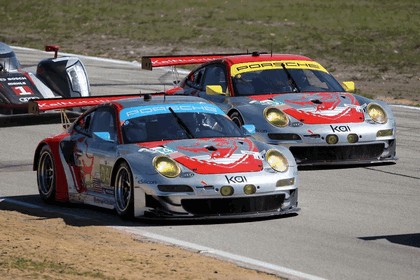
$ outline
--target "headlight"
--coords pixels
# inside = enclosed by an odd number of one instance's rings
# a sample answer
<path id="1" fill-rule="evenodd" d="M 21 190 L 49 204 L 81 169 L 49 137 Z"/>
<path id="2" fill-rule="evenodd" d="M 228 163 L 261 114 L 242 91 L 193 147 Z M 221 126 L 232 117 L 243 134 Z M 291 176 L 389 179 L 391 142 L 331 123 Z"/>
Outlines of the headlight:
<path id="1" fill-rule="evenodd" d="M 153 160 L 153 164 L 155 168 L 158 172 L 164 176 L 171 178 L 173 178 L 177 177 L 180 173 L 180 168 L 176 162 L 172 159 L 166 156 L 156 156 Z"/>
<path id="2" fill-rule="evenodd" d="M 72 89 L 75 92 L 77 92 L 83 97 L 89 96 L 89 83 L 87 79 L 87 75 L 84 68 L 80 62 L 79 60 L 77 63 L 70 67 L 66 69 L 68 77 L 69 77 Z"/>
<path id="3" fill-rule="evenodd" d="M 279 172 L 284 172 L 288 170 L 288 161 L 287 159 L 283 154 L 276 150 L 269 150 L 266 154 L 266 160 L 271 167 L 275 170 Z"/>
<path id="4" fill-rule="evenodd" d="M 289 121 L 289 120 L 286 114 L 282 111 L 278 109 L 273 107 L 269 107 L 264 110 L 264 115 L 267 121 L 271 124 L 278 127 L 284 127 L 288 125 Z"/>
<path id="5" fill-rule="evenodd" d="M 385 110 L 379 105 L 375 103 L 370 103 L 367 107 L 367 112 L 368 114 L 374 122 L 378 123 L 383 124 L 387 122 L 387 116 Z"/>

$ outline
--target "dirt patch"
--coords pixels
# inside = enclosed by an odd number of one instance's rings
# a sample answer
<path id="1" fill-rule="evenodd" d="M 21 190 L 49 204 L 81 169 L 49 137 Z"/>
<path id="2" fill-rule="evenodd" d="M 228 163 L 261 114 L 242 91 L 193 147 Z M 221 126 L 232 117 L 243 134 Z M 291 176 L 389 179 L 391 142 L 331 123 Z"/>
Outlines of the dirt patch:
<path id="1" fill-rule="evenodd" d="M 202 255 L 198 253 L 136 237 L 105 226 L 90 226 L 80 227 L 68 225 L 60 218 L 47 218 L 27 215 L 14 211 L 0 211 L 0 274 L 3 279 L 146 279 L 267 279 L 281 279 L 275 276 L 240 267 L 231 263 Z"/>

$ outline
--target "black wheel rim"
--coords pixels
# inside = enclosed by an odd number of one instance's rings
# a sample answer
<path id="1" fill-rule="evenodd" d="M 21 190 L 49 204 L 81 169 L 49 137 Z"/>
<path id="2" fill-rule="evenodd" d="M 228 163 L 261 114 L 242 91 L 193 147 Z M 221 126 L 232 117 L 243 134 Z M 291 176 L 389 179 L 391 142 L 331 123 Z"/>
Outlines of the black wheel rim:
<path id="1" fill-rule="evenodd" d="M 50 195 L 54 188 L 54 178 L 55 174 L 52 157 L 51 157 L 50 153 L 46 152 L 45 152 L 41 155 L 38 167 L 38 184 L 40 192 L 45 196 L 49 196 Z"/>
<path id="2" fill-rule="evenodd" d="M 118 209 L 120 212 L 124 212 L 128 209 L 130 202 L 132 193 L 131 182 L 131 175 L 129 171 L 128 171 L 126 167 L 121 167 L 118 171 L 116 178 L 115 185 L 115 191 L 116 205 Z"/>

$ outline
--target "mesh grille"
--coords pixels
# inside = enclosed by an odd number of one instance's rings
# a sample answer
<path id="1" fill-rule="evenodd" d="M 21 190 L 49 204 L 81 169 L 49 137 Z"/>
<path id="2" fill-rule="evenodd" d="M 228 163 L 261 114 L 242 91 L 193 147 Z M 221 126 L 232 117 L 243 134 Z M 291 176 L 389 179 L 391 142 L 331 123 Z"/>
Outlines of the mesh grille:
<path id="1" fill-rule="evenodd" d="M 309 161 L 333 161 L 356 160 L 361 160 L 376 159 L 383 153 L 384 149 L 384 143 L 379 143 L 377 144 L 362 145 L 340 146 L 325 146 L 303 147 L 290 147 L 290 150 L 297 160 L 302 162 Z"/>
<path id="2" fill-rule="evenodd" d="M 284 199 L 284 194 L 277 194 L 275 195 L 234 198 L 201 199 L 183 199 L 181 203 L 184 209 L 190 213 L 196 215 L 217 215 L 236 214 L 251 213 L 275 211 L 280 209 Z"/>

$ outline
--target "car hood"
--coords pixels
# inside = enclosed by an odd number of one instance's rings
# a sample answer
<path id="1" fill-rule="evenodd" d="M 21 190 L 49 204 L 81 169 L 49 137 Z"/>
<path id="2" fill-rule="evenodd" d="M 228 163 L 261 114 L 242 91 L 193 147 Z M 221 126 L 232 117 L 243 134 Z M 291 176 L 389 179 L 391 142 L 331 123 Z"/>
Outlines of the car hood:
<path id="1" fill-rule="evenodd" d="M 355 123 L 364 121 L 363 107 L 359 103 L 355 96 L 349 93 L 343 92 L 318 92 L 314 93 L 279 94 L 256 95 L 248 97 L 251 99 L 250 103 L 257 103 L 267 107 L 269 106 L 273 106 L 277 107 L 290 116 L 303 123 L 308 124 L 348 123 Z"/>
<path id="2" fill-rule="evenodd" d="M 263 167 L 262 156 L 257 146 L 250 139 L 244 138 L 216 138 L 212 139 L 191 139 L 168 141 L 163 141 L 144 143 L 139 144 L 142 148 L 146 148 L 154 153 L 163 154 L 170 157 L 187 168 L 198 174 L 211 174 L 249 172 L 254 172 L 261 171 Z"/>

